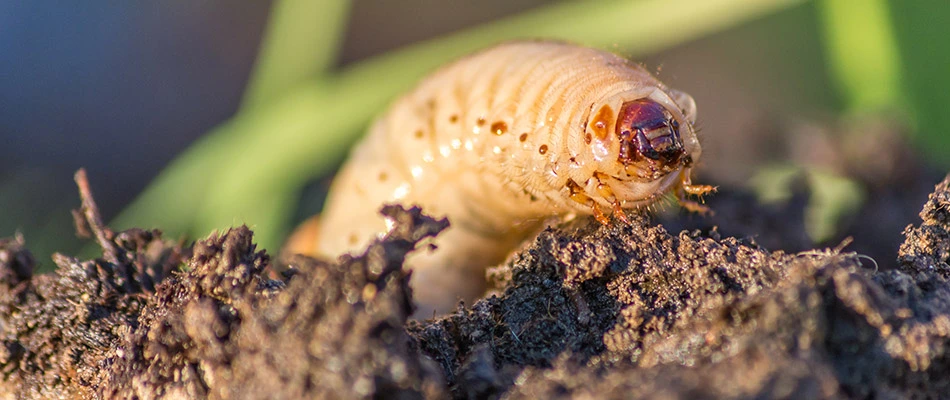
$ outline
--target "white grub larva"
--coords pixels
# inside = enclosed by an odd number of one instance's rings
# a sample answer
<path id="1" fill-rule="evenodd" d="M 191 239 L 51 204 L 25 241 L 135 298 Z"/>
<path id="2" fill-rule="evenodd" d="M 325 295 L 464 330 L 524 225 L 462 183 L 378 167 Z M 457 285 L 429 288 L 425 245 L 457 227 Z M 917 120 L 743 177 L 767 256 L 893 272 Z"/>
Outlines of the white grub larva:
<path id="1" fill-rule="evenodd" d="M 452 225 L 435 240 L 436 250 L 419 249 L 407 261 L 420 316 L 453 309 L 458 299 L 471 300 L 484 290 L 484 268 L 498 263 L 526 236 L 536 232 L 547 217 L 572 213 L 592 214 L 603 223 L 608 223 L 607 213 L 625 221 L 622 210 L 651 204 L 672 189 L 685 207 L 699 211 L 703 206 L 685 199 L 687 194 L 705 194 L 713 188 L 689 183 L 690 168 L 702 153 L 693 126 L 696 115 L 695 104 L 689 95 L 666 87 L 643 68 L 611 53 L 559 42 L 527 41 L 503 44 L 459 60 L 435 72 L 399 100 L 372 126 L 366 138 L 358 145 L 332 185 L 320 224 L 315 253 L 327 256 L 359 251 L 372 239 L 387 233 L 387 223 L 378 212 L 384 203 L 419 205 L 430 215 L 447 217 Z"/>

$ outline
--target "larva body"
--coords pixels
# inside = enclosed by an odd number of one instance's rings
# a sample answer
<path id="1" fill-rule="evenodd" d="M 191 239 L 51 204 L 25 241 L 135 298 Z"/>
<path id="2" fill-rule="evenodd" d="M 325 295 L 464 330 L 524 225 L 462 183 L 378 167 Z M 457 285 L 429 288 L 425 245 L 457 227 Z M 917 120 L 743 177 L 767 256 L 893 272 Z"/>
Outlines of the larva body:
<path id="1" fill-rule="evenodd" d="M 686 188 L 688 192 L 704 192 L 706 187 L 689 185 L 689 166 L 698 159 L 701 150 L 694 132 L 695 106 L 690 96 L 667 88 L 643 68 L 611 53 L 558 42 L 513 42 L 491 48 L 451 64 L 432 74 L 394 104 L 371 128 L 364 140 L 356 147 L 333 184 L 320 223 L 317 252 L 328 257 L 362 249 L 372 239 L 387 232 L 387 222 L 377 213 L 384 203 L 419 205 L 431 215 L 448 217 L 451 225 L 435 242 L 437 249 L 416 251 L 406 263 L 413 270 L 411 283 L 422 314 L 452 309 L 459 298 L 471 299 L 483 290 L 484 268 L 499 263 L 522 238 L 538 230 L 546 217 L 574 212 L 594 215 L 606 222 L 602 209 L 614 211 L 650 203 L 672 188 Z"/>

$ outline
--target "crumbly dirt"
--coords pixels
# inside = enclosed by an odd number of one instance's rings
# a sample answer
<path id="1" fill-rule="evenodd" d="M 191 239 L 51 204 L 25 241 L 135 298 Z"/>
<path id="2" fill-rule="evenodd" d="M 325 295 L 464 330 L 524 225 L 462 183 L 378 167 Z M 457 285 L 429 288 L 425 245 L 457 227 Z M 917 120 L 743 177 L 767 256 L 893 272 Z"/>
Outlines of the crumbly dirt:
<path id="1" fill-rule="evenodd" d="M 496 291 L 448 315 L 428 321 L 410 321 L 412 295 L 401 262 L 416 244 L 446 228 L 448 222 L 427 217 L 418 209 L 387 207 L 382 211 L 396 221 L 394 233 L 370 246 L 364 254 L 329 263 L 299 256 L 277 262 L 255 248 L 251 229 L 237 227 L 189 245 L 163 240 L 159 231 L 133 230 L 115 233 L 102 224 L 84 176 L 77 176 L 84 206 L 75 213 L 79 231 L 98 240 L 104 255 L 89 261 L 56 254 L 56 273 L 34 276 L 35 262 L 21 236 L 0 241 L 0 398 L 284 398 L 881 398 L 950 398 L 950 175 L 937 185 L 914 224 L 903 227 L 904 241 L 872 260 L 856 238 L 854 248 L 810 249 L 800 221 L 804 189 L 781 207 L 758 205 L 749 193 L 725 187 L 711 204 L 718 214 L 709 221 L 692 216 L 666 217 L 661 225 L 645 215 L 630 215 L 631 223 L 605 226 L 582 219 L 547 229 L 487 275 Z M 875 196 L 856 219 L 871 220 L 888 205 L 906 207 L 913 190 L 895 187 L 893 194 Z M 853 224 L 863 230 L 881 229 L 881 244 L 891 239 L 893 223 L 876 227 L 869 223 Z"/>

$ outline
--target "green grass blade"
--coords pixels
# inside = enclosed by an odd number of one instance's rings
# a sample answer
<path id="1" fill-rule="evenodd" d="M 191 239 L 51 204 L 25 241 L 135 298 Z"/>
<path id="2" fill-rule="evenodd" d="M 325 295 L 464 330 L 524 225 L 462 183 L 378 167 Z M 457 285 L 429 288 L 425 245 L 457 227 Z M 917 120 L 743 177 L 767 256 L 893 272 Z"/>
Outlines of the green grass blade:
<path id="1" fill-rule="evenodd" d="M 278 0 L 273 5 L 259 55 L 243 99 L 242 108 L 256 107 L 275 100 L 292 89 L 295 85 L 328 72 L 336 61 L 348 19 L 350 0 Z"/>
<path id="2" fill-rule="evenodd" d="M 950 1 L 899 1 L 895 0 L 890 2 L 896 35 L 905 72 L 904 79 L 907 89 L 909 104 L 912 109 L 916 124 L 915 137 L 918 147 L 933 160 L 941 162 L 943 166 L 950 166 L 950 113 L 947 108 L 950 103 L 950 21 Z"/>
<path id="3" fill-rule="evenodd" d="M 854 113 L 880 111 L 886 109 L 896 109 L 903 106 L 905 97 L 901 80 L 901 64 L 888 6 L 885 0 L 867 0 L 857 3 L 850 0 L 820 0 L 817 4 L 824 34 L 824 45 L 831 73 L 845 102 L 846 110 Z"/>

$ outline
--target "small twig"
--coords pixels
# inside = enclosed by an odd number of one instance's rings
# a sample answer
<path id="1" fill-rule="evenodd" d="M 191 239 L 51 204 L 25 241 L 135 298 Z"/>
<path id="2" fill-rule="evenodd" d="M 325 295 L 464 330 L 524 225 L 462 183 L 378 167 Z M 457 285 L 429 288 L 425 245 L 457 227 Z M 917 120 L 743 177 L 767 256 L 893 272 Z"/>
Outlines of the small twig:
<path id="1" fill-rule="evenodd" d="M 81 208 L 81 212 L 84 216 L 89 228 L 94 235 L 98 243 L 103 250 L 103 258 L 107 261 L 117 265 L 119 261 L 118 250 L 112 240 L 113 234 L 109 228 L 104 225 L 98 208 L 93 197 L 85 170 L 81 168 L 74 174 L 74 179 L 78 187 L 82 204 Z"/>
<path id="2" fill-rule="evenodd" d="M 72 209 L 71 212 L 76 232 L 76 236 L 81 239 L 90 239 L 93 235 L 89 228 L 88 224 L 83 213 L 80 209 Z"/>

